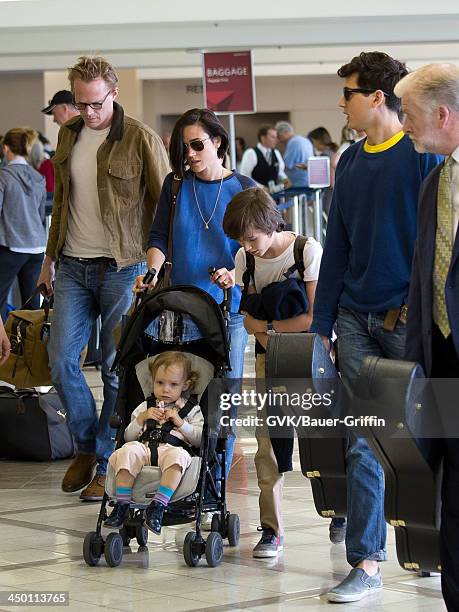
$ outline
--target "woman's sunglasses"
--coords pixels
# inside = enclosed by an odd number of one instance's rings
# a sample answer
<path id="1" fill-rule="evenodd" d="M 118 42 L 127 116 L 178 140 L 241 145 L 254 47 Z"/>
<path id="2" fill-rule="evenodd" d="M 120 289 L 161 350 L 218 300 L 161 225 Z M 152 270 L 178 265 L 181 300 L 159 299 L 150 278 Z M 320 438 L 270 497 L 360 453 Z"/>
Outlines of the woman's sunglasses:
<path id="1" fill-rule="evenodd" d="M 191 141 L 188 143 L 183 143 L 185 155 L 187 153 L 188 149 L 189 148 L 197 152 L 203 151 L 204 149 L 204 142 L 211 139 L 212 138 L 208 137 L 207 138 L 200 140 L 202 139 L 195 139 Z"/>
<path id="2" fill-rule="evenodd" d="M 355 88 L 343 87 L 343 96 L 346 101 L 349 101 L 354 93 L 370 94 L 377 90 L 365 88 Z M 385 92 L 381 90 L 384 95 L 388 97 L 390 95 Z"/>

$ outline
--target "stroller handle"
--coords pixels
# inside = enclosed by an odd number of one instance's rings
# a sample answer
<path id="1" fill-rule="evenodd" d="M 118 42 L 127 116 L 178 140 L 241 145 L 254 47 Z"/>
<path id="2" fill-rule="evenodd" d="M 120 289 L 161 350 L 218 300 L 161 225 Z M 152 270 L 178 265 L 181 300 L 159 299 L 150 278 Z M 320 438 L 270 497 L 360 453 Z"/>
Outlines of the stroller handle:
<path id="1" fill-rule="evenodd" d="M 147 271 L 142 280 L 143 285 L 144 284 L 148 284 L 153 280 L 156 275 L 157 271 L 154 267 L 150 267 Z M 133 307 L 137 308 L 137 307 L 142 300 L 146 295 L 147 293 L 147 289 L 145 289 L 137 293 L 135 301 L 135 306 Z"/>
<path id="2" fill-rule="evenodd" d="M 152 267 L 148 269 L 142 281 L 144 285 L 145 284 L 149 284 L 153 279 L 156 275 L 157 270 L 153 267 Z"/>
<path id="3" fill-rule="evenodd" d="M 223 288 L 223 300 L 220 306 L 226 319 L 229 319 L 229 314 L 231 310 L 232 296 L 232 288 L 231 287 L 227 288 Z M 215 266 L 209 266 L 208 272 L 211 277 L 215 274 L 216 270 Z"/>

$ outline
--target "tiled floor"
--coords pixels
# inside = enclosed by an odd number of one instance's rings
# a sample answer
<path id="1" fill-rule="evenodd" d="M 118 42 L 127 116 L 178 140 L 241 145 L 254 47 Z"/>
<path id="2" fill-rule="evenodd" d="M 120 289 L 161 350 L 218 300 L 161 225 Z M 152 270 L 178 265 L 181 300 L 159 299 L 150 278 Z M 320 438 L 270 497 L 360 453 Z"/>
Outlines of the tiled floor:
<path id="1" fill-rule="evenodd" d="M 85 534 L 94 529 L 99 505 L 79 502 L 78 494 L 64 494 L 59 487 L 69 461 L 44 464 L 0 462 L 0 590 L 70 591 L 70 607 L 52 609 L 87 610 L 157 610 L 222 612 L 228 610 L 255 610 L 261 612 L 306 610 L 310 612 L 329 609 L 416 612 L 434 612 L 444 610 L 438 577 L 420 578 L 401 569 L 397 564 L 393 530 L 389 529 L 389 561 L 383 565 L 384 589 L 380 593 L 353 604 L 327 604 L 323 594 L 348 573 L 344 545 L 332 546 L 328 539 L 328 522 L 318 516 L 314 508 L 310 485 L 301 474 L 297 458 L 294 471 L 286 476 L 284 507 L 286 538 L 285 551 L 276 560 L 254 560 L 251 550 L 257 540 L 258 510 L 257 488 L 253 458 L 255 450 L 254 439 L 240 440 L 229 484 L 229 508 L 241 517 L 241 539 L 238 548 L 226 547 L 222 564 L 217 568 L 209 568 L 204 559 L 197 568 L 190 568 L 184 563 L 181 546 L 187 527 L 165 528 L 159 538 L 150 534 L 148 548 L 125 550 L 122 566 L 109 569 L 103 560 L 94 568 L 87 567 L 82 558 L 82 545 Z M 97 398 L 100 394 L 99 373 L 89 370 L 88 376 Z M 0 610 L 31 609 L 1 605 Z"/>

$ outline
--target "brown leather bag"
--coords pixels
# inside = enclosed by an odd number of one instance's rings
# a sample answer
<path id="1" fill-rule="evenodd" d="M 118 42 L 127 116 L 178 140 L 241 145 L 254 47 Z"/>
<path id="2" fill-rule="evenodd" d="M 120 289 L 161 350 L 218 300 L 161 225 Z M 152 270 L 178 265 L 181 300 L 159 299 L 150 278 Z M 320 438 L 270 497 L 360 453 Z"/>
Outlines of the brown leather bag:
<path id="1" fill-rule="evenodd" d="M 45 297 L 41 309 L 35 310 L 18 310 L 10 312 L 5 327 L 6 332 L 11 344 L 11 353 L 6 362 L 0 366 L 0 379 L 14 385 L 18 388 L 28 388 L 38 386 L 47 386 L 52 385 L 48 361 L 47 344 L 49 338 L 50 328 L 50 305 L 49 298 Z"/>

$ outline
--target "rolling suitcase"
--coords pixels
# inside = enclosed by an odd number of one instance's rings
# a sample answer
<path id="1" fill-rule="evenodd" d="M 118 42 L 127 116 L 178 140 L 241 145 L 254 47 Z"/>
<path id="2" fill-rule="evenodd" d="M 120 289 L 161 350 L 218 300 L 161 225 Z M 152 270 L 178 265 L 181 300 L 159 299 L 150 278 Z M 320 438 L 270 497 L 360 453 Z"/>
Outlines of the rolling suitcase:
<path id="1" fill-rule="evenodd" d="M 316 511 L 323 517 L 345 517 L 347 512 L 346 473 L 345 457 L 346 443 L 343 430 L 316 428 L 312 427 L 303 430 L 297 429 L 299 452 L 302 473 L 310 479 Z M 340 399 L 336 397 L 339 387 L 339 379 L 333 363 L 319 335 L 311 333 L 275 333 L 269 335 L 266 357 L 266 382 L 269 387 L 282 386 L 282 381 L 303 380 L 306 387 L 311 386 L 315 392 L 322 394 L 333 391 L 337 405 Z M 311 419 L 329 417 L 337 407 L 326 410 L 322 406 L 308 410 L 308 415 Z"/>
<path id="2" fill-rule="evenodd" d="M 360 415 L 373 415 L 385 419 L 385 427 L 369 427 L 365 434 L 384 470 L 385 476 L 385 518 L 395 529 L 397 554 L 400 565 L 405 569 L 415 571 L 440 571 L 439 543 L 441 471 L 441 442 L 435 439 L 416 438 L 416 433 L 435 430 L 428 423 L 436 421 L 432 400 L 428 395 L 429 389 L 423 376 L 422 368 L 418 364 L 372 357 L 367 357 L 363 362 L 355 390 L 353 409 Z"/>

